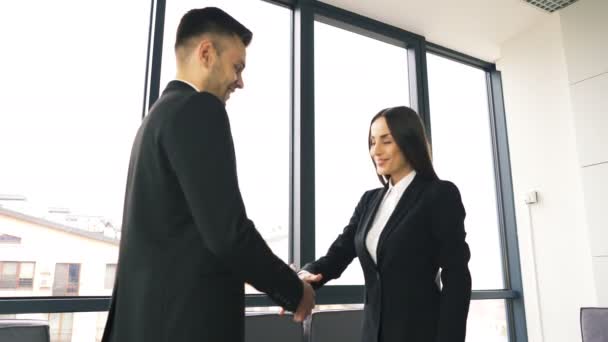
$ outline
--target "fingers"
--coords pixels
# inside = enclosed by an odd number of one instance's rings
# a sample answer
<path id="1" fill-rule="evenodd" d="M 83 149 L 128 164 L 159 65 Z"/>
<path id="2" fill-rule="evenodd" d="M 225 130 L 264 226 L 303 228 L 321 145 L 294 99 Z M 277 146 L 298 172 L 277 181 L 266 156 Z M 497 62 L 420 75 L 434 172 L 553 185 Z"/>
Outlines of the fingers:
<path id="1" fill-rule="evenodd" d="M 312 274 L 308 272 L 304 271 L 303 271 L 299 273 L 299 275 L 300 279 L 308 283 L 314 283 L 318 282 L 322 280 L 323 276 L 322 274 Z"/>
<path id="2" fill-rule="evenodd" d="M 323 277 L 322 274 L 311 274 L 307 277 L 306 281 L 310 283 L 312 282 L 316 282 L 321 281 Z"/>
<path id="3" fill-rule="evenodd" d="M 305 320 L 311 313 L 315 305 L 315 296 L 314 291 L 310 285 L 306 281 L 302 281 L 303 287 L 303 291 L 299 306 L 294 314 L 293 320 L 297 322 L 301 322 Z"/>

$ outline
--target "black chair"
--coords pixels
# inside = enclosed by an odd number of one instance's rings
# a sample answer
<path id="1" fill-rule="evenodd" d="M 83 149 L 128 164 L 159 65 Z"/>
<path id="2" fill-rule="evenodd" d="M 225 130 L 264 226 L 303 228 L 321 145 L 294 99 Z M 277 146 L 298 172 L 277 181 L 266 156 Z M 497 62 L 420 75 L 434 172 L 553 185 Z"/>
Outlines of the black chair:
<path id="1" fill-rule="evenodd" d="M 581 308 L 580 318 L 581 322 L 581 326 L 582 342 L 608 342 L 608 308 Z"/>
<path id="2" fill-rule="evenodd" d="M 245 319 L 245 342 L 299 342 L 303 341 L 303 331 L 302 324 L 293 321 L 293 316 L 288 314 L 281 316 L 276 313 L 247 313 Z"/>
<path id="3" fill-rule="evenodd" d="M 49 327 L 48 322 L 41 320 L 4 319 L 0 321 L 0 341 L 23 342 L 49 342 L 50 340 Z"/>
<path id="4" fill-rule="evenodd" d="M 308 342 L 359 342 L 361 339 L 361 330 L 363 318 L 363 311 L 358 309 L 356 310 L 347 310 L 325 311 L 314 312 L 311 317 L 309 323 L 309 331 L 307 331 L 309 338 Z"/>

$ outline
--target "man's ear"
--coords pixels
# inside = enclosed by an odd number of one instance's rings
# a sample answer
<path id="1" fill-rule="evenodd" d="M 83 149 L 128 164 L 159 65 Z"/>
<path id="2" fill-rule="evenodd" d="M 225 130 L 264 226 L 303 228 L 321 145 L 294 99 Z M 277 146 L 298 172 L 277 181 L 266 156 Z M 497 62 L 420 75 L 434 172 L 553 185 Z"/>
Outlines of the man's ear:
<path id="1" fill-rule="evenodd" d="M 210 38 L 202 38 L 197 46 L 197 57 L 206 68 L 210 68 L 213 63 L 214 63 L 216 56 L 215 48 Z"/>

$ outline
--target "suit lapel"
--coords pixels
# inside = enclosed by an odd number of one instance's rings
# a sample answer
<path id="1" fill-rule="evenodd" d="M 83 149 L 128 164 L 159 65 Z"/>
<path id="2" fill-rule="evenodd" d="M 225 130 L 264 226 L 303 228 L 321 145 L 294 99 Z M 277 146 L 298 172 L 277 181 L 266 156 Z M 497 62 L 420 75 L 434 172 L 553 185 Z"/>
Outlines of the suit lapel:
<path id="1" fill-rule="evenodd" d="M 361 260 L 375 267 L 375 263 L 371 257 L 365 243 L 367 234 L 372 225 L 377 211 L 388 188 L 384 188 L 377 192 L 372 199 L 369 206 L 370 210 L 368 210 L 362 222 L 361 228 L 358 239 L 360 246 L 360 248 L 363 252 L 364 259 Z"/>
<path id="2" fill-rule="evenodd" d="M 410 209 L 415 203 L 424 188 L 424 183 L 418 176 L 413 179 L 411 184 L 407 188 L 400 199 L 397 205 L 393 211 L 379 237 L 377 249 L 378 256 L 377 259 L 379 265 L 383 252 L 383 243 L 410 212 Z"/>

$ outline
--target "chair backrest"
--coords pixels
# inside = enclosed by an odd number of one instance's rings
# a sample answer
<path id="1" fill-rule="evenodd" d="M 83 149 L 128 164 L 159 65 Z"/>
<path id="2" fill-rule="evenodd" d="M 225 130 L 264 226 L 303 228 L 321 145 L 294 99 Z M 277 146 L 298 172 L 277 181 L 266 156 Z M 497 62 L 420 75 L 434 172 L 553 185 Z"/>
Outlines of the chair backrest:
<path id="1" fill-rule="evenodd" d="M 0 320 L 0 341 L 23 342 L 49 342 L 50 338 L 48 322 L 41 320 L 4 319 L 6 320 Z"/>
<path id="2" fill-rule="evenodd" d="M 357 342 L 361 340 L 361 331 L 363 319 L 363 310 L 341 310 L 339 311 L 324 311 L 314 312 L 310 319 L 309 342 L 334 342 L 338 341 L 351 342 Z"/>
<path id="3" fill-rule="evenodd" d="M 582 342 L 608 342 L 608 308 L 581 308 L 581 324 Z"/>
<path id="4" fill-rule="evenodd" d="M 293 322 L 293 315 L 288 315 L 280 316 L 276 313 L 270 314 L 265 314 L 247 313 L 245 320 L 245 342 L 283 342 L 287 341 L 300 342 L 303 340 L 303 329 L 302 324 Z"/>

